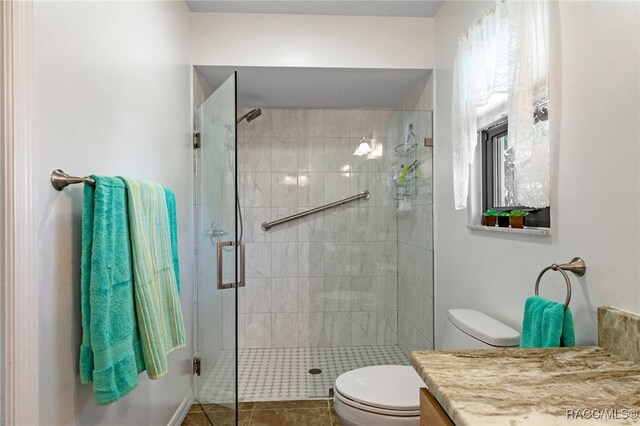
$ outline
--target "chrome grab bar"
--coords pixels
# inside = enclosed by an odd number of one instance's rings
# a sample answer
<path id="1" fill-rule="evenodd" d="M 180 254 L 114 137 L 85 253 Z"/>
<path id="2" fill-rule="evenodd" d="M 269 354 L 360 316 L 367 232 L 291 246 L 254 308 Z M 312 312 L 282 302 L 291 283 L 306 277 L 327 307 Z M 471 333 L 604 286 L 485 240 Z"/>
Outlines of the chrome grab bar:
<path id="1" fill-rule="evenodd" d="M 264 231 L 268 231 L 274 226 L 280 225 L 288 222 L 294 220 L 305 217 L 309 215 L 323 211 L 333 207 L 336 207 L 359 199 L 363 199 L 368 200 L 370 197 L 370 192 L 366 190 L 356 195 L 331 203 L 312 209 L 289 216 L 269 222 L 265 222 L 260 226 Z"/>
<path id="2" fill-rule="evenodd" d="M 220 241 L 217 246 L 217 289 L 225 289 L 241 287 L 245 287 L 245 245 L 243 241 Z M 239 260 L 240 272 L 240 281 L 231 283 L 223 283 L 223 248 L 226 246 L 236 246 L 240 247 L 240 256 Z"/>

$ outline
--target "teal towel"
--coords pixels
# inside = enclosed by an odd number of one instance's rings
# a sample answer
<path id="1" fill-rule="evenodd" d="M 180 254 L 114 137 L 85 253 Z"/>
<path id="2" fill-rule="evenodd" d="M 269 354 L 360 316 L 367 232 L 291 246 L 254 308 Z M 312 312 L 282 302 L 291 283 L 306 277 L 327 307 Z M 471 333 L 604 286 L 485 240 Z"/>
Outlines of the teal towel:
<path id="1" fill-rule="evenodd" d="M 96 187 L 85 184 L 82 217 L 81 290 L 82 342 L 80 350 L 80 375 L 82 383 L 92 383 L 98 405 L 110 404 L 128 394 L 138 383 L 138 375 L 145 367 L 138 333 L 134 308 L 131 253 L 129 236 L 125 185 L 120 179 L 98 176 L 92 176 L 96 181 Z"/>
<path id="2" fill-rule="evenodd" d="M 174 264 L 174 253 L 172 249 L 169 213 L 164 188 L 157 183 L 140 181 L 135 179 L 124 177 L 127 190 L 128 207 L 133 261 L 134 283 L 134 293 L 139 330 L 147 373 L 151 379 L 158 379 L 164 376 L 168 370 L 166 354 L 185 345 L 185 334 Z"/>
<path id="3" fill-rule="evenodd" d="M 164 189 L 167 208 L 169 221 L 171 245 L 172 256 L 178 294 L 180 294 L 180 275 L 178 251 L 177 227 L 176 206 L 175 194 L 169 189 L 165 187 Z"/>
<path id="4" fill-rule="evenodd" d="M 533 296 L 526 299 L 522 329 L 521 348 L 559 347 L 561 346 L 570 347 L 575 346 L 575 340 L 573 322 L 570 308 L 564 309 L 564 305 L 544 298 L 539 296 Z"/>

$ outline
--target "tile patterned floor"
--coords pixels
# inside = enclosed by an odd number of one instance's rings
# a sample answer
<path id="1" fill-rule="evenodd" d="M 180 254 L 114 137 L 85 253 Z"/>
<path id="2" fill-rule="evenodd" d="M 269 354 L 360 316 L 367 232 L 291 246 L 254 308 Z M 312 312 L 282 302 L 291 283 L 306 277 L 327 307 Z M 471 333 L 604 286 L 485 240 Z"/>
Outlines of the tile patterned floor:
<path id="1" fill-rule="evenodd" d="M 257 425 L 268 426 L 300 426 L 304 425 L 313 426 L 341 426 L 342 424 L 337 417 L 333 408 L 332 400 L 322 400 L 281 401 L 246 403 L 239 403 L 238 425 L 249 426 Z M 186 426 L 230 426 L 235 424 L 235 417 L 232 409 L 223 405 L 215 404 L 194 404 L 181 425 Z"/>
<path id="2" fill-rule="evenodd" d="M 363 346 L 357 347 L 254 349 L 240 350 L 238 359 L 239 369 L 238 398 L 243 401 L 298 400 L 314 398 L 327 398 L 335 380 L 342 373 L 353 369 L 367 366 L 387 364 L 408 365 L 409 360 L 397 346 Z M 199 398 L 202 403 L 221 403 L 233 401 L 233 389 L 234 371 L 229 366 L 233 366 L 233 351 L 223 353 L 200 389 Z M 307 373 L 310 368 L 320 368 L 323 373 L 315 375 Z"/>

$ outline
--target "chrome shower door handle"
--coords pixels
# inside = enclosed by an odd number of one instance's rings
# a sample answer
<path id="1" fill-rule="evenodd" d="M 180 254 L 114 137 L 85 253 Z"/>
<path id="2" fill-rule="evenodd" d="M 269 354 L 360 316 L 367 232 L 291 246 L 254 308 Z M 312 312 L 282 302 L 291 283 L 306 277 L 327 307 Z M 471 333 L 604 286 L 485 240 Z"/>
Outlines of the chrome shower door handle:
<path id="1" fill-rule="evenodd" d="M 217 246 L 217 289 L 223 289 L 245 287 L 245 245 L 243 241 L 220 241 Z M 223 248 L 227 246 L 236 246 L 240 248 L 239 260 L 240 276 L 240 281 L 229 283 L 223 283 Z"/>
<path id="2" fill-rule="evenodd" d="M 237 284 L 236 282 L 236 287 L 245 287 L 246 283 L 245 278 L 245 245 L 243 241 L 241 241 L 236 244 L 240 246 L 240 260 L 239 258 L 240 266 L 240 280 Z"/>

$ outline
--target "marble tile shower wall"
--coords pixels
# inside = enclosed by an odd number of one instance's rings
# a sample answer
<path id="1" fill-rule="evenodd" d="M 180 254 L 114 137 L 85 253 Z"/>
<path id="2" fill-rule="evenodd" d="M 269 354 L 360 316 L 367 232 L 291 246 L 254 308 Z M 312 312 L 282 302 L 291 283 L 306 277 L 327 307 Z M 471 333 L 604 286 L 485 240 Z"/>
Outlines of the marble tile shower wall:
<path id="1" fill-rule="evenodd" d="M 399 300 L 398 311 L 399 345 L 408 356 L 413 350 L 433 348 L 433 256 L 432 233 L 432 205 L 428 204 L 421 205 L 416 203 L 410 212 L 400 212 L 398 216 L 398 255 L 399 261 L 398 288 L 398 296 Z"/>
<path id="2" fill-rule="evenodd" d="M 385 110 L 324 110 L 263 108 L 262 117 L 239 126 L 238 159 L 239 182 L 247 256 L 247 287 L 240 290 L 238 303 L 239 345 L 244 348 L 397 345 L 397 218 L 392 180 L 393 155 L 404 113 Z M 260 224 L 365 191 L 372 192 L 369 201 L 359 201 L 277 227 L 265 233 Z M 365 158 L 352 155 L 362 137 L 373 138 L 374 153 Z M 225 336 L 225 346 L 231 348 L 233 336 Z M 233 312 L 225 312 L 225 321 L 233 321 Z"/>
<path id="3" fill-rule="evenodd" d="M 398 344 L 408 356 L 413 350 L 433 348 L 433 320 L 434 310 L 433 287 L 433 237 L 432 158 L 432 149 L 419 145 L 415 155 L 415 160 L 424 160 L 417 170 L 418 182 L 418 193 L 410 211 L 398 213 L 398 333 Z M 402 110 L 412 110 L 433 111 L 433 73 L 423 78 L 406 97 L 402 105 Z M 432 129 L 428 128 L 427 135 L 433 135 Z M 433 121 L 428 119 L 429 124 Z"/>

